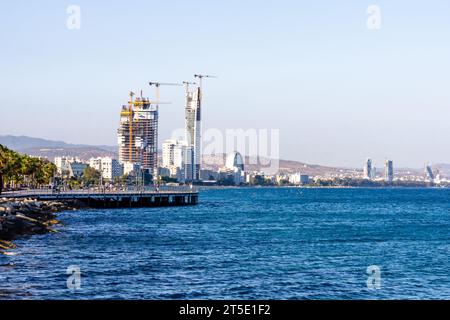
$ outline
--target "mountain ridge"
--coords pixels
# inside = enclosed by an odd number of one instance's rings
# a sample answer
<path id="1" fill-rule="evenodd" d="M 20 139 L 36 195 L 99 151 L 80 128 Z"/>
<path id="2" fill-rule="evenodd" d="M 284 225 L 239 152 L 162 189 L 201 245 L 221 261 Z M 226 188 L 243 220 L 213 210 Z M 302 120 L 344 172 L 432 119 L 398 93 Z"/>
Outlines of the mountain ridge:
<path id="1" fill-rule="evenodd" d="M 80 159 L 87 160 L 92 157 L 101 157 L 106 156 L 118 158 L 118 146 L 98 145 L 74 144 L 56 140 L 51 140 L 26 136 L 0 135 L 0 143 L 13 150 L 33 156 L 43 157 L 52 160 L 58 156 L 68 156 L 79 157 Z M 300 161 L 292 160 L 279 159 L 279 172 L 284 173 L 291 173 L 300 172 L 310 175 L 316 175 L 333 174 L 361 172 L 363 168 L 341 167 L 337 167 L 314 164 L 308 164 Z M 216 155 L 204 155 L 205 164 L 203 168 L 216 170 L 225 164 L 226 154 L 218 154 Z M 262 167 L 257 163 L 248 161 L 253 157 L 245 157 L 246 169 L 252 171 L 260 171 Z M 450 164 L 443 163 L 434 165 L 445 175 L 450 175 Z M 401 173 L 413 172 L 419 174 L 423 172 L 423 169 L 405 168 L 397 168 L 397 171 Z"/>

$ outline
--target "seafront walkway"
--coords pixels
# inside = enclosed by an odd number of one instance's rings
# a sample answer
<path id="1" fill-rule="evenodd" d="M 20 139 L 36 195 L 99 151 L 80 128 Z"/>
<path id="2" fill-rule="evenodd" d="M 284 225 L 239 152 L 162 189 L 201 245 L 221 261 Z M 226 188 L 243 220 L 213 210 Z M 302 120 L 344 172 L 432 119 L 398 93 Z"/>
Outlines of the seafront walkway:
<path id="1" fill-rule="evenodd" d="M 176 186 L 162 186 L 158 187 L 150 187 L 120 190 L 96 189 L 66 190 L 62 191 L 51 189 L 35 189 L 11 191 L 2 192 L 0 198 L 29 198 L 38 200 L 53 201 L 77 201 L 91 207 L 136 207 L 167 206 L 194 205 L 198 203 L 198 192 L 194 187 Z"/>

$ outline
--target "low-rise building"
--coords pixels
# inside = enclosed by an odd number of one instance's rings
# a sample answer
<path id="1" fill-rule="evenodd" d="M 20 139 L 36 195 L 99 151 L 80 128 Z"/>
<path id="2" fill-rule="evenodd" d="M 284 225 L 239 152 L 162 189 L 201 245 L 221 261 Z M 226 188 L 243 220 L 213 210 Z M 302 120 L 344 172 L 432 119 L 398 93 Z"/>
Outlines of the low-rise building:
<path id="1" fill-rule="evenodd" d="M 304 174 L 298 173 L 294 173 L 296 174 L 291 174 L 289 177 L 289 181 L 291 184 L 298 185 L 302 185 L 309 184 L 309 176 Z"/>
<path id="2" fill-rule="evenodd" d="M 200 179 L 203 181 L 211 181 L 218 180 L 219 174 L 218 172 L 211 170 L 210 170 L 205 169 L 200 171 Z"/>
<path id="3" fill-rule="evenodd" d="M 104 179 L 112 180 L 123 175 L 123 167 L 119 162 L 119 161 L 110 157 L 100 157 L 96 158 L 91 158 L 89 162 L 89 166 L 99 171 Z"/>
<path id="4" fill-rule="evenodd" d="M 76 157 L 64 156 L 59 156 L 61 157 L 56 157 L 54 158 L 54 162 L 57 168 L 57 173 L 61 175 L 61 174 L 65 174 L 70 172 L 70 164 L 74 162 L 80 163 L 84 162 L 80 159 Z"/>
<path id="5" fill-rule="evenodd" d="M 171 177 L 171 170 L 169 168 L 163 167 L 159 167 L 158 170 L 158 175 L 162 177 Z"/>
<path id="6" fill-rule="evenodd" d="M 88 165 L 84 163 L 78 162 L 70 162 L 69 165 L 69 173 L 70 177 L 73 177 L 78 178 L 83 176 L 85 170 Z"/>
<path id="7" fill-rule="evenodd" d="M 138 174 L 140 172 L 141 168 L 141 167 L 139 164 L 130 162 L 124 162 L 123 165 L 123 174 L 126 175 L 130 175 L 134 176 Z"/>

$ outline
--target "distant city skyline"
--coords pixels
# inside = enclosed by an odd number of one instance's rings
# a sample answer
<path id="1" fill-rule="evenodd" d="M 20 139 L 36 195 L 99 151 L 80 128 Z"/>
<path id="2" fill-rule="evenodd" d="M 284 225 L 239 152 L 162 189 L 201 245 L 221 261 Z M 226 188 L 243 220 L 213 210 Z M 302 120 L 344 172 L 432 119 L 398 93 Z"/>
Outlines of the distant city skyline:
<path id="1" fill-rule="evenodd" d="M 68 3 L 19 1 L 0 4 L 0 39 L 7 44 L 1 53 L 0 135 L 23 135 L 80 144 L 117 145 L 118 113 L 127 100 L 129 91 L 144 91 L 144 96 L 154 99 L 154 90 L 148 86 L 148 81 L 180 82 L 193 79 L 194 72 L 218 75 L 219 79 L 205 83 L 202 113 L 204 129 L 280 129 L 280 158 L 324 165 L 362 168 L 367 157 L 381 171 L 386 159 L 394 160 L 395 168 L 404 167 L 421 168 L 427 163 L 450 163 L 450 151 L 448 147 L 450 106 L 450 44 L 446 40 L 450 34 L 450 2 L 433 1 L 351 1 L 343 3 L 292 1 L 272 3 L 228 1 L 224 4 L 205 1 L 126 2 L 102 4 L 85 1 L 74 1 L 81 9 L 81 29 L 69 30 L 66 26 Z M 161 100 L 173 102 L 160 107 L 159 146 L 176 130 L 184 127 L 184 91 L 182 87 L 161 87 Z M 381 10 L 381 30 L 367 29 L 367 8 L 375 3 Z"/>

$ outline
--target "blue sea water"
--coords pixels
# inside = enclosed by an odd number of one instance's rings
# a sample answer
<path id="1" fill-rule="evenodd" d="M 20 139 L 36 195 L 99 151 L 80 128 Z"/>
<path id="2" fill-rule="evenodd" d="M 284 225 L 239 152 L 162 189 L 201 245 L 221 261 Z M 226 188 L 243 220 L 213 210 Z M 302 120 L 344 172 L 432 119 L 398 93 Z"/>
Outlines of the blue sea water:
<path id="1" fill-rule="evenodd" d="M 16 241 L 18 247 L 14 256 L 0 256 L 0 299 L 355 299 L 450 299 L 450 190 L 440 189 L 311 189 L 289 188 L 238 188 L 201 191 L 199 206 L 184 207 L 70 211 L 58 214 L 64 225 L 57 233 L 34 236 Z M 72 265 L 79 266 L 81 271 L 81 287 L 77 290 L 67 289 L 67 268 Z M 368 289 L 367 284 L 367 266 L 379 266 L 381 280 L 379 289 Z"/>

